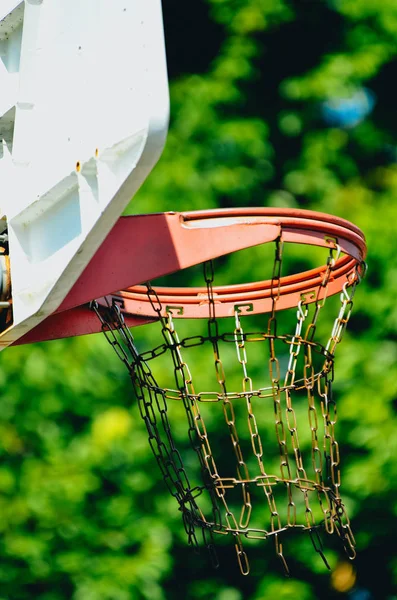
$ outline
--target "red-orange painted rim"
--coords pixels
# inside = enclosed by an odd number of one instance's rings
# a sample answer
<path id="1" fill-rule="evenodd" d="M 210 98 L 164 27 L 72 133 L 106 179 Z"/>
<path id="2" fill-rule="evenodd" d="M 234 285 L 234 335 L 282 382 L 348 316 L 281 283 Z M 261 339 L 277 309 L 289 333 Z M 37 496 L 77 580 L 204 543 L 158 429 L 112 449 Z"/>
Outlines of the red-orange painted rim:
<path id="1" fill-rule="evenodd" d="M 298 274 L 282 277 L 277 292 L 276 310 L 281 310 L 297 306 L 299 302 L 310 303 L 341 292 L 345 285 L 350 286 L 363 273 L 366 254 L 366 243 L 364 235 L 358 227 L 344 219 L 323 213 L 305 210 L 266 208 L 241 208 L 237 209 L 219 209 L 180 213 L 182 227 L 212 227 L 215 219 L 237 222 L 242 219 L 247 219 L 247 225 L 255 224 L 255 220 L 279 225 L 281 233 L 280 239 L 286 242 L 332 248 L 340 248 L 342 254 L 336 261 L 327 288 L 320 287 L 327 265 Z M 245 284 L 213 287 L 217 317 L 232 316 L 237 311 L 250 314 L 271 312 L 273 304 L 274 291 L 271 280 Z M 161 304 L 164 317 L 169 311 L 178 318 L 208 318 L 208 297 L 206 288 L 192 288 L 182 287 L 176 288 L 154 287 Z M 147 286 L 133 286 L 112 295 L 123 302 L 123 313 L 153 317 L 155 314 L 147 293 Z"/>

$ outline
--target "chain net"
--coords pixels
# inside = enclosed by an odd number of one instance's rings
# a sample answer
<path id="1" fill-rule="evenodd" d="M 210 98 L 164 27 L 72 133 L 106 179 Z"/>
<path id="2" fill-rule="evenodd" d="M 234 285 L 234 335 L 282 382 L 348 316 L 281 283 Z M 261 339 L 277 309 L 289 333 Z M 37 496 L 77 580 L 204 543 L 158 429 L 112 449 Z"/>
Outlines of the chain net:
<path id="1" fill-rule="evenodd" d="M 179 338 L 171 310 L 165 316 L 156 290 L 148 282 L 147 291 L 153 310 L 161 325 L 163 343 L 148 352 L 139 352 L 131 332 L 125 324 L 120 303 L 108 299 L 107 307 L 91 304 L 102 324 L 103 333 L 129 372 L 141 415 L 148 431 L 149 443 L 168 489 L 179 505 L 189 544 L 198 548 L 200 531 L 214 567 L 218 564 L 214 540 L 216 535 L 229 536 L 233 541 L 241 574 L 248 575 L 250 568 L 245 541 L 272 539 L 285 574 L 289 576 L 289 568 L 284 554 L 282 541 L 288 531 L 297 529 L 308 533 L 315 549 L 329 569 L 323 549 L 321 533 L 337 534 L 349 558 L 355 558 L 355 541 L 348 516 L 340 495 L 340 454 L 335 429 L 337 418 L 336 400 L 333 393 L 335 349 L 341 340 L 352 310 L 355 288 L 360 279 L 362 265 L 349 275 L 341 293 L 336 317 L 326 345 L 315 341 L 318 319 L 327 297 L 326 291 L 340 250 L 336 245 L 330 250 L 322 281 L 318 289 L 310 293 L 310 306 L 307 297 L 303 296 L 296 310 L 295 328 L 291 335 L 278 334 L 277 305 L 280 286 L 283 244 L 277 240 L 272 279 L 272 310 L 266 318 L 267 325 L 264 331 L 251 333 L 243 330 L 244 313 L 236 308 L 233 332 L 222 332 L 216 316 L 216 297 L 213 290 L 214 272 L 212 261 L 204 264 L 204 276 L 207 288 L 208 318 L 206 335 Z M 185 355 L 192 349 L 210 346 L 214 358 L 217 392 L 197 391 Z M 186 417 L 188 446 L 197 458 L 198 469 L 191 468 L 191 458 L 186 459 L 186 447 L 171 428 L 172 406 L 179 404 Z M 250 374 L 247 348 L 260 345 L 268 386 L 254 387 Z M 159 385 L 153 373 L 152 363 L 167 352 L 170 356 L 175 384 L 173 388 Z M 232 371 L 239 371 L 240 388 L 237 392 L 229 389 L 222 354 L 224 347 L 230 364 L 230 348 L 235 347 Z M 211 439 L 210 432 L 216 416 L 216 437 Z M 224 433 L 220 434 L 219 417 L 223 423 Z M 215 416 L 208 408 L 221 409 Z M 180 411 L 177 426 L 180 431 Z"/>

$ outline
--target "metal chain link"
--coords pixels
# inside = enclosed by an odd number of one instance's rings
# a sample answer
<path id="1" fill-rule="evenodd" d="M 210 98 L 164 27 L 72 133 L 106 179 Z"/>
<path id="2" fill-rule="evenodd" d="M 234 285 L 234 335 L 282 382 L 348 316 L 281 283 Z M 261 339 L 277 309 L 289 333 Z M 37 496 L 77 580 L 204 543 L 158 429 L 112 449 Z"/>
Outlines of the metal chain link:
<path id="1" fill-rule="evenodd" d="M 182 357 L 180 340 L 174 326 L 171 314 L 168 314 L 167 320 L 162 320 L 162 331 L 165 339 L 168 339 L 168 345 L 174 360 L 174 368 L 175 378 L 181 394 L 188 421 L 189 427 L 188 433 L 192 445 L 198 456 L 203 475 L 204 481 L 218 480 L 219 476 L 218 469 L 211 448 L 206 426 L 197 400 L 189 367 Z M 221 518 L 216 496 L 214 493 L 213 486 L 209 486 L 214 522 L 221 528 Z"/>
<path id="2" fill-rule="evenodd" d="M 270 512 L 271 520 L 271 530 L 274 534 L 275 540 L 276 553 L 282 563 L 286 575 L 290 574 L 288 566 L 282 551 L 282 545 L 279 540 L 278 531 L 282 530 L 281 522 L 272 488 L 268 481 L 268 476 L 265 470 L 263 459 L 263 447 L 257 424 L 256 418 L 253 411 L 251 399 L 253 394 L 246 394 L 246 401 L 248 416 L 248 423 L 253 451 L 257 459 L 259 468 L 264 480 L 263 490 L 267 500 Z M 247 355 L 245 346 L 244 333 L 241 324 L 239 313 L 235 311 L 235 337 L 238 362 L 242 365 L 243 375 L 243 390 L 247 392 L 247 384 L 249 388 L 249 393 L 253 391 L 252 379 L 248 376 L 247 365 Z M 291 485 L 288 481 L 286 484 L 288 491 L 289 500 L 288 507 L 288 514 L 290 514 L 291 508 L 295 509 L 292 497 Z"/>
<path id="3" fill-rule="evenodd" d="M 299 444 L 297 420 L 296 414 L 292 402 L 292 397 L 291 392 L 294 388 L 297 364 L 303 341 L 302 336 L 302 329 L 308 314 L 308 307 L 300 301 L 297 308 L 297 322 L 295 332 L 291 342 L 289 350 L 290 356 L 284 383 L 285 388 L 286 406 L 286 418 L 287 426 L 291 435 L 291 441 L 297 469 L 297 476 L 303 480 L 307 480 L 307 475 L 303 465 L 303 459 Z M 294 515 L 294 523 L 296 517 Z"/>
<path id="4" fill-rule="evenodd" d="M 280 296 L 280 292 L 284 243 L 281 239 L 277 239 L 275 243 L 275 254 L 271 284 L 271 294 L 272 304 L 271 313 L 268 322 L 268 333 L 274 335 L 269 340 L 269 371 L 272 389 L 276 432 L 277 441 L 279 446 L 281 478 L 285 483 L 287 489 L 288 501 L 288 525 L 291 526 L 296 522 L 296 509 L 292 496 L 291 483 L 292 477 L 289 463 L 288 448 L 285 434 L 285 430 L 281 400 L 281 392 L 280 383 L 281 377 L 279 361 L 276 354 L 275 344 L 277 333 L 277 319 L 276 315 L 277 307 L 277 302 Z M 271 516 L 271 527 L 273 532 L 276 529 L 281 529 L 281 521 L 279 513 L 276 507 L 275 499 L 269 495 L 268 501 L 272 511 Z M 282 546 L 277 533 L 275 537 L 275 543 L 276 553 L 282 564 L 285 574 L 289 576 L 289 569 L 286 561 L 283 555 Z"/>
<path id="5" fill-rule="evenodd" d="M 330 281 L 338 259 L 339 259 L 341 252 L 340 246 L 335 241 L 333 246 L 330 249 L 326 264 L 326 267 L 321 284 L 319 285 L 315 294 L 314 313 L 305 335 L 305 340 L 313 340 L 316 330 L 318 318 L 321 310 L 324 306 L 328 295 L 328 285 Z"/>
<path id="6" fill-rule="evenodd" d="M 159 321 L 164 342 L 152 350 L 139 354 L 131 333 L 125 324 L 120 303 L 108 300 L 105 308 L 93 302 L 92 307 L 101 322 L 104 335 L 119 358 L 128 369 L 138 402 L 139 410 L 148 431 L 149 443 L 168 489 L 178 502 L 189 543 L 198 548 L 197 527 L 201 529 L 204 541 L 214 566 L 218 565 L 213 538 L 214 533 L 232 536 L 241 573 L 247 575 L 251 567 L 242 540 L 274 538 L 276 552 L 288 576 L 289 570 L 284 554 L 280 536 L 289 529 L 298 528 L 308 531 L 314 548 L 329 569 L 320 536 L 321 526 L 330 534 L 336 531 L 350 559 L 355 557 L 355 542 L 348 517 L 340 496 L 340 456 L 335 434 L 337 418 L 336 402 L 332 392 L 335 347 L 341 340 L 352 310 L 354 293 L 363 271 L 362 264 L 347 280 L 340 295 L 340 308 L 326 347 L 314 341 L 319 315 L 326 302 L 329 283 L 341 252 L 336 240 L 330 250 L 321 282 L 316 289 L 302 296 L 297 309 L 294 335 L 277 335 L 277 302 L 279 298 L 284 243 L 279 238 L 276 242 L 271 288 L 272 305 L 266 332 L 244 333 L 238 308 L 234 315 L 234 333 L 220 333 L 216 313 L 217 298 L 214 289 L 214 269 L 212 261 L 204 263 L 204 278 L 206 283 L 208 308 L 207 334 L 180 339 L 170 311 L 165 315 L 157 291 L 148 282 L 147 294 L 154 313 Z M 237 477 L 223 477 L 215 459 L 201 407 L 202 402 L 221 402 L 237 466 Z M 198 458 L 204 484 L 192 487 L 172 434 L 167 403 L 169 401 L 182 401 L 187 418 L 189 441 Z M 185 350 L 211 343 L 219 392 L 196 391 L 189 367 L 184 357 Z M 253 405 L 257 402 L 272 401 L 280 463 L 280 475 L 269 474 L 264 465 L 264 447 Z M 248 370 L 247 343 L 263 343 L 268 344 L 270 387 L 255 388 Z M 231 392 L 227 390 L 225 371 L 220 352 L 221 343 L 235 343 L 238 362 L 242 372 L 241 391 Z M 245 401 L 249 437 L 258 472 L 250 477 L 237 428 L 237 403 L 240 399 Z M 298 423 L 302 427 L 300 412 L 298 420 L 295 403 L 302 395 L 293 398 L 301 389 L 306 391 L 309 429 L 311 437 L 309 464 L 305 466 L 298 435 Z M 171 355 L 176 390 L 159 387 L 148 363 L 167 353 Z M 259 529 L 251 525 L 253 511 L 251 491 L 255 488 L 265 494 L 270 516 L 270 530 Z M 288 366 L 282 379 L 277 343 L 287 344 Z M 274 489 L 286 490 L 286 517 L 281 517 L 276 502 Z M 209 495 L 212 516 L 207 520 L 198 504 L 199 497 L 205 493 Z M 311 503 L 316 496 L 323 515 L 323 522 L 316 524 Z M 240 517 L 236 517 L 231 495 L 233 490 L 241 494 Z M 316 369 L 314 355 L 322 358 L 322 366 Z M 290 457 L 296 465 L 296 477 L 292 474 Z M 288 447 L 286 433 L 290 435 L 291 456 Z M 297 504 L 293 492 L 300 495 L 301 502 Z M 304 516 L 297 513 L 301 505 Z"/>
<path id="7" fill-rule="evenodd" d="M 324 421 L 324 453 L 326 458 L 328 475 L 332 485 L 330 493 L 330 511 L 333 518 L 332 525 L 328 513 L 325 520 L 327 531 L 331 532 L 335 530 L 342 541 L 346 552 L 350 560 L 356 557 L 355 540 L 346 511 L 340 496 L 341 477 L 340 472 L 340 457 L 339 446 L 335 436 L 335 427 L 337 420 L 337 410 L 332 388 L 334 378 L 333 359 L 328 359 L 325 364 L 325 375 L 322 389 L 321 387 L 322 379 L 318 383 Z M 357 287 L 366 271 L 366 264 L 361 262 L 347 280 L 340 295 L 340 310 L 335 320 L 329 340 L 326 346 L 326 350 L 332 357 L 335 353 L 336 347 L 341 341 L 351 315 L 353 307 L 353 298 Z"/>
<path id="8" fill-rule="evenodd" d="M 216 317 L 215 301 L 213 288 L 214 274 L 214 270 L 213 261 L 204 262 L 204 277 L 207 287 L 209 312 L 208 323 L 208 331 L 213 347 L 215 371 L 223 399 L 223 410 L 226 423 L 228 427 L 233 449 L 237 463 L 237 471 L 238 479 L 242 482 L 241 486 L 243 501 L 239 522 L 239 528 L 233 514 L 226 502 L 226 493 L 222 494 L 221 498 L 226 510 L 226 518 L 229 524 L 230 518 L 235 526 L 235 547 L 241 572 L 245 575 L 249 573 L 249 563 L 248 558 L 243 548 L 240 534 L 236 531 L 248 528 L 252 507 L 248 481 L 250 477 L 246 463 L 244 459 L 239 437 L 237 430 L 235 414 L 233 404 L 227 394 L 225 373 L 219 350 L 219 329 Z"/>
<path id="9" fill-rule="evenodd" d="M 183 464 L 181 456 L 175 445 L 167 413 L 167 406 L 165 398 L 165 392 L 159 393 L 159 388 L 147 364 L 141 359 L 130 331 L 125 324 L 124 318 L 118 304 L 108 302 L 107 310 L 101 310 L 97 302 L 93 302 L 91 306 L 102 324 L 102 330 L 117 355 L 128 368 L 141 415 L 149 435 L 149 444 L 158 464 L 166 485 L 172 496 L 178 501 L 189 543 L 198 549 L 198 542 L 195 529 L 198 525 L 205 532 L 204 536 L 205 542 L 214 566 L 218 566 L 212 535 L 212 531 L 196 502 L 196 498 L 201 494 L 204 488 L 191 486 Z M 167 445 L 164 441 L 159 428 L 154 408 L 155 404 L 160 416 L 164 432 L 166 436 Z M 160 315 L 161 306 L 155 311 Z M 145 393 L 141 382 L 145 382 Z"/>
<path id="10" fill-rule="evenodd" d="M 208 483 L 212 480 L 219 480 L 219 475 L 211 448 L 205 423 L 201 413 L 195 392 L 189 367 L 183 359 L 181 350 L 182 346 L 174 326 L 171 313 L 167 313 L 167 318 L 162 317 L 162 305 L 156 292 L 148 281 L 147 286 L 148 296 L 154 309 L 158 316 L 162 326 L 162 334 L 173 360 L 175 380 L 181 396 L 189 424 L 188 434 L 190 442 L 198 457 L 206 487 L 209 492 L 215 526 L 221 528 L 221 516 L 214 487 Z M 212 540 L 210 546 L 207 545 L 212 560 L 216 555 Z M 212 535 L 212 530 L 204 534 L 205 538 Z"/>
<path id="11" fill-rule="evenodd" d="M 340 297 L 341 304 L 339 314 L 335 320 L 331 335 L 326 347 L 326 350 L 333 355 L 335 352 L 336 347 L 341 341 L 348 322 L 350 318 L 353 307 L 353 298 L 357 287 L 366 271 L 366 263 L 361 263 L 349 277 L 343 287 Z"/>

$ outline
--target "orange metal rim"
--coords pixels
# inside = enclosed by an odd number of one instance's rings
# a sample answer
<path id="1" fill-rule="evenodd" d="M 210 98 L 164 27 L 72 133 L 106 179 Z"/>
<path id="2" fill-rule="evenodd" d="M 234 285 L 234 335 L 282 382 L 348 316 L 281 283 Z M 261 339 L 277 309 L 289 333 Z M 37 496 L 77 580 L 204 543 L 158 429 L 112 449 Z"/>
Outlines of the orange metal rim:
<path id="1" fill-rule="evenodd" d="M 280 240 L 284 242 L 309 245 L 340 250 L 341 256 L 336 260 L 327 288 L 321 286 L 327 266 L 323 266 L 297 274 L 281 277 L 277 287 L 276 310 L 282 310 L 296 306 L 301 302 L 308 303 L 323 300 L 326 295 L 331 296 L 341 292 L 345 285 L 351 286 L 363 272 L 366 253 L 365 237 L 359 228 L 344 219 L 326 214 L 307 210 L 264 208 L 248 208 L 244 209 L 220 209 L 180 213 L 181 227 L 211 227 L 243 220 L 249 225 L 265 223 L 273 223 L 280 226 Z M 217 316 L 222 317 L 232 316 L 236 311 L 250 314 L 271 312 L 274 301 L 274 283 L 270 280 L 251 283 L 213 287 Z M 208 295 L 206 287 L 196 288 L 180 287 L 176 288 L 162 287 L 154 287 L 162 306 L 161 312 L 165 316 L 168 312 L 179 318 L 208 318 Z M 154 312 L 148 296 L 146 286 L 138 285 L 126 289 L 112 295 L 123 303 L 123 313 L 154 317 Z"/>

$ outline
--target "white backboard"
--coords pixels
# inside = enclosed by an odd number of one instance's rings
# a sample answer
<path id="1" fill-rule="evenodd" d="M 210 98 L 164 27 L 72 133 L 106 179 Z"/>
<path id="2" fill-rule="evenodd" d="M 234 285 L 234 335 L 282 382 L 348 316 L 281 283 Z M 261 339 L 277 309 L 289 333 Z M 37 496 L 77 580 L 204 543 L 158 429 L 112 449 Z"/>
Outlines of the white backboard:
<path id="1" fill-rule="evenodd" d="M 0 346 L 5 347 L 31 329 L 58 307 L 125 207 L 150 172 L 161 154 L 166 138 L 169 111 L 168 90 L 161 6 L 160 0 L 2 0 L 0 10 L 0 219 L 0 229 L 8 228 L 13 322 L 0 336 Z"/>

